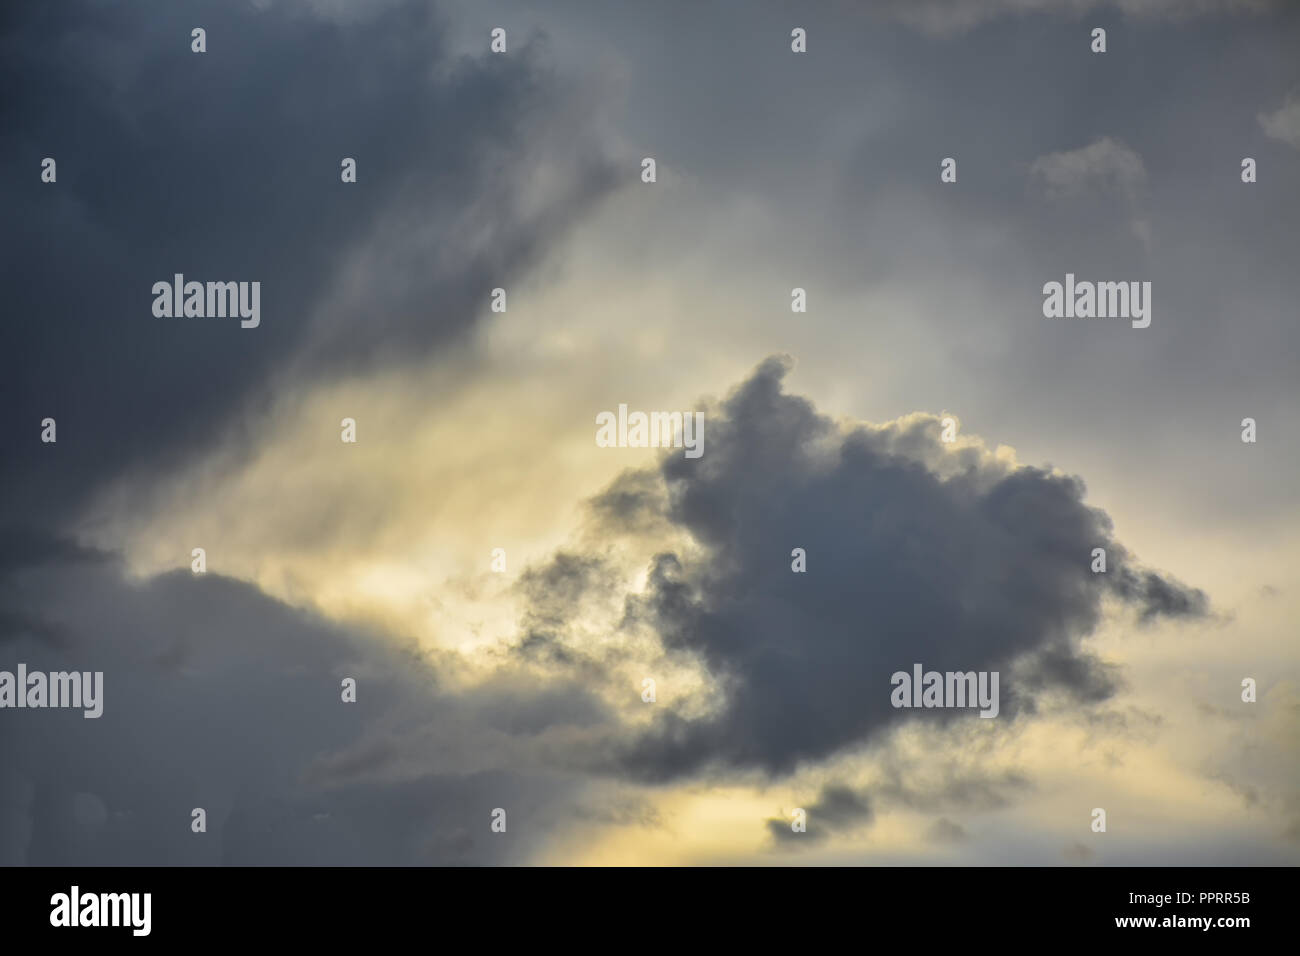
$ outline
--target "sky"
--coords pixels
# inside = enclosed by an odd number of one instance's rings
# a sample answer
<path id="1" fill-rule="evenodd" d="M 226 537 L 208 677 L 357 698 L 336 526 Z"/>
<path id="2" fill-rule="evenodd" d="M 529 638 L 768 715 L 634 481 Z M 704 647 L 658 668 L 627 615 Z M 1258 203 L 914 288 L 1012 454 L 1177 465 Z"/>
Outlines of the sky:
<path id="1" fill-rule="evenodd" d="M 1300 861 L 1300 535 L 1295 268 L 1300 207 L 1300 9 L 1269 0 L 922 0 L 617 4 L 431 0 L 77 1 L 0 10 L 0 153 L 4 206 L 0 350 L 0 671 L 103 673 L 103 712 L 0 706 L 0 863 L 8 865 L 1293 865 Z M 260 319 L 158 315 L 154 286 L 179 274 L 198 282 L 259 282 Z M 1149 283 L 1150 320 L 1047 317 L 1044 286 L 1077 281 Z M 997 673 L 999 711 L 895 706 L 895 673 Z M 601 440 L 598 417 L 621 409 L 700 415 L 699 453 Z"/>

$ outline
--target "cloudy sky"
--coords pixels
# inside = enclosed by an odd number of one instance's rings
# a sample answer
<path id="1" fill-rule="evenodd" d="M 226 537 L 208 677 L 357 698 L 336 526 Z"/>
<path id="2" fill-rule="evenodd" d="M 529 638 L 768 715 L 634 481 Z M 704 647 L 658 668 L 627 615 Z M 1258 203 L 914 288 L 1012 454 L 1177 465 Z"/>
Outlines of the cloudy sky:
<path id="1" fill-rule="evenodd" d="M 1243 864 L 1300 862 L 1300 507 L 1300 337 L 1294 281 L 1300 228 L 1300 10 L 1279 0 L 886 0 L 876 3 L 341 0 L 8 3 L 0 14 L 4 322 L 0 324 L 0 671 L 103 671 L 103 712 L 0 708 L 0 863 L 9 864 Z M 1000 673 L 1000 713 L 892 707 L 890 675 L 913 668 Z M 260 281 L 260 322 L 155 316 L 152 286 L 179 273 L 194 281 Z M 1081 280 L 1151 282 L 1151 323 L 1044 317 L 1044 284 Z M 598 444 L 596 416 L 619 409 L 704 412 L 703 453 Z"/>

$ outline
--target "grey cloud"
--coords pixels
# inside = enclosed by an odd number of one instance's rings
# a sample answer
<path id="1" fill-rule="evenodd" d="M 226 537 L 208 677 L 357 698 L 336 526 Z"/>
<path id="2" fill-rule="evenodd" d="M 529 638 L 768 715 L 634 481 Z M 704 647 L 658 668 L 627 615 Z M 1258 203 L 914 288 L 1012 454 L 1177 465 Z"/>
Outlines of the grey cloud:
<path id="1" fill-rule="evenodd" d="M 1068 686 L 1076 699 L 1091 702 L 1101 702 L 1111 697 L 1122 684 L 1119 668 L 1085 652 L 1064 650 L 1058 647 L 1051 647 L 1029 656 L 1022 667 L 1015 672 L 1016 687 L 1022 688 L 1031 696 L 1034 691 L 1054 686 Z"/>
<path id="2" fill-rule="evenodd" d="M 73 517 L 88 491 L 127 473 L 145 495 L 150 475 L 232 434 L 244 443 L 261 427 L 270 399 L 312 381 L 420 359 L 433 347 L 458 341 L 485 309 L 491 288 L 507 285 L 615 185 L 612 165 L 590 125 L 594 94 L 558 77 L 537 47 L 519 42 L 508 57 L 453 55 L 434 4 L 402 0 L 355 18 L 317 18 L 298 4 L 165 3 L 8 5 L 0 16 L 1 156 L 8 220 L 0 276 L 11 320 L 0 325 L 0 372 L 7 390 L 0 427 L 0 478 L 8 489 L 0 522 L 39 513 L 57 524 Z M 155 319 L 151 286 L 177 272 L 193 280 L 260 280 L 262 322 L 255 330 L 221 319 Z M 47 416 L 58 420 L 58 444 L 41 444 L 39 422 Z M 59 163 L 57 184 L 40 182 L 40 161 L 49 155 Z M 340 183 L 340 160 L 358 159 L 358 183 Z M 208 52 L 190 52 L 190 28 L 206 28 Z M 545 195 L 532 186 L 544 173 Z"/>
<path id="3" fill-rule="evenodd" d="M 37 865 L 298 864 L 400 864 L 525 862 L 570 821 L 566 806 L 583 795 L 583 781 L 547 767 L 547 749 L 576 746 L 575 737 L 610 718 L 586 689 L 558 680 L 541 684 L 501 673 L 482 687 L 456 687 L 441 674 L 436 661 L 409 648 L 341 628 L 273 600 L 247 584 L 218 576 L 175 572 L 133 583 L 115 560 L 44 564 L 10 571 L 0 582 L 1 609 L 12 616 L 41 614 L 67 637 L 57 647 L 25 633 L 1 642 L 0 669 L 103 670 L 103 715 L 95 720 L 66 710 L 6 710 L 0 725 L 0 862 Z M 491 810 L 505 807 L 510 825 L 504 835 L 490 833 Z M 208 834 L 190 833 L 190 809 L 207 810 Z M 358 680 L 356 704 L 339 699 L 344 675 Z"/>
<path id="4" fill-rule="evenodd" d="M 700 557 L 663 553 L 653 559 L 645 593 L 626 596 L 625 626 L 650 628 L 668 651 L 698 661 L 718 680 L 724 702 L 716 716 L 692 720 L 661 713 L 654 729 L 620 751 L 618 763 L 630 774 L 661 781 L 718 767 L 780 774 L 872 740 L 904 719 L 953 720 L 953 712 L 896 710 L 890 705 L 890 674 L 919 662 L 928 670 L 1002 670 L 1002 720 L 1032 708 L 1035 695 L 1049 690 L 1068 695 L 1083 707 L 1114 693 L 1118 674 L 1079 646 L 1100 621 L 1106 597 L 1131 608 L 1142 621 L 1205 614 L 1205 596 L 1151 570 L 1132 575 L 1091 573 L 1090 549 L 1104 545 L 1122 568 L 1131 562 L 1102 512 L 1084 504 L 1082 481 L 1035 468 L 1012 469 L 970 451 L 947 457 L 937 419 L 919 416 L 904 428 L 838 427 L 804 399 L 781 391 L 787 363 L 771 358 L 708 415 L 709 447 L 699 461 L 665 456 L 659 470 L 666 499 L 668 519 L 702 548 Z M 605 511 L 610 533 L 621 534 L 617 516 L 637 515 L 635 483 L 618 479 L 621 507 Z M 808 572 L 792 574 L 790 554 L 794 547 L 807 549 Z M 582 565 L 567 553 L 545 575 Z M 564 643 L 565 626 L 550 620 L 550 640 Z M 1013 669 L 1027 675 L 1022 685 L 1011 681 Z"/>
<path id="5" fill-rule="evenodd" d="M 1153 571 L 1123 568 L 1114 576 L 1116 590 L 1123 599 L 1139 604 L 1142 622 L 1148 622 L 1158 616 L 1177 617 L 1203 617 L 1208 611 L 1208 599 L 1202 591 L 1180 587 Z"/>
<path id="6" fill-rule="evenodd" d="M 66 646 L 70 641 L 69 634 L 41 608 L 17 609 L 11 605 L 12 598 L 22 589 L 23 570 L 63 565 L 84 565 L 110 564 L 114 561 L 110 554 L 80 544 L 70 539 L 42 533 L 29 526 L 0 527 L 0 647 L 6 642 L 27 639 L 52 647 Z"/>
<path id="7" fill-rule="evenodd" d="M 841 835 L 870 823 L 874 815 L 868 796 L 842 784 L 830 784 L 823 788 L 815 802 L 803 808 L 807 814 L 805 832 L 795 832 L 790 818 L 772 818 L 767 821 L 768 830 L 778 845 L 804 842 L 821 842 L 835 835 Z"/>
<path id="8" fill-rule="evenodd" d="M 666 499 L 662 493 L 662 485 L 653 472 L 633 470 L 623 473 L 606 489 L 591 500 L 591 510 L 596 521 L 628 529 L 633 533 L 657 527 L 666 515 Z"/>

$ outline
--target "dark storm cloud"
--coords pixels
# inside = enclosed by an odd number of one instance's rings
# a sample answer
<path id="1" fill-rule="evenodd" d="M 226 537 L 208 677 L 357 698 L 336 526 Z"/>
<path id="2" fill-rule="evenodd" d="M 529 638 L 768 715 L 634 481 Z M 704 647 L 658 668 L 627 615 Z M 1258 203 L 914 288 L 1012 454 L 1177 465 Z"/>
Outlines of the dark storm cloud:
<path id="1" fill-rule="evenodd" d="M 4 391 L 0 475 L 8 491 L 0 519 L 55 520 L 68 516 L 89 489 L 129 468 L 145 474 L 213 444 L 234 415 L 251 431 L 271 397 L 313 376 L 362 372 L 376 364 L 416 359 L 467 329 L 495 286 L 505 285 L 613 185 L 609 164 L 584 129 L 586 101 L 540 63 L 538 51 L 519 40 L 508 56 L 453 57 L 431 3 L 397 2 L 341 24 L 305 14 L 302 6 L 276 5 L 262 11 L 244 3 L 6 4 L 0 15 L 0 166 L 6 211 L 0 274 L 7 318 L 0 326 L 0 377 Z M 177 273 L 197 281 L 261 281 L 261 326 L 242 330 L 235 319 L 154 318 L 152 285 Z M 544 196 L 525 192 L 531 176 L 558 155 Z M 340 183 L 340 160 L 358 160 L 358 183 Z M 40 421 L 57 419 L 58 444 L 40 443 Z M 39 181 L 43 157 L 58 161 L 57 184 Z M 190 29 L 207 30 L 207 53 L 191 53 Z"/>
<path id="2" fill-rule="evenodd" d="M 1118 667 L 1103 661 L 1094 655 L 1074 649 L 1049 648 L 1036 654 L 1016 673 L 1017 685 L 1030 699 L 1036 690 L 1056 686 L 1068 686 L 1077 700 L 1096 703 L 1109 699 L 1122 684 Z M 1139 612 L 1139 620 L 1146 623 L 1156 614 L 1148 605 Z M 1026 700 L 1026 706 L 1032 706 L 1032 700 Z"/>
<path id="3" fill-rule="evenodd" d="M 16 569 L 42 566 L 48 564 L 97 562 L 112 560 L 111 555 L 92 547 L 86 546 L 67 538 L 41 533 L 29 527 L 11 527 L 0 529 L 0 577 Z"/>
<path id="4" fill-rule="evenodd" d="M 521 576 L 519 589 L 528 601 L 530 620 L 539 625 L 553 625 L 564 620 L 571 608 L 595 586 L 609 586 L 613 580 L 606 564 L 598 557 L 565 552 L 560 552 L 544 566 L 527 568 Z"/>
<path id="5" fill-rule="evenodd" d="M 560 551 L 544 565 L 527 568 L 521 576 L 517 588 L 527 609 L 521 624 L 524 636 L 510 651 L 542 666 L 555 665 L 571 674 L 581 674 L 589 681 L 601 681 L 608 673 L 606 662 L 597 656 L 577 649 L 565 640 L 567 624 L 575 608 L 581 605 L 591 594 L 611 593 L 617 580 L 611 567 L 600 557 Z"/>
<path id="6" fill-rule="evenodd" d="M 273 600 L 247 584 L 218 576 L 175 572 L 133 583 L 112 560 L 15 568 L 0 583 L 5 615 L 38 617 L 65 636 L 56 647 L 27 631 L 0 641 L 0 669 L 103 671 L 103 716 L 93 720 L 69 710 L 6 709 L 0 722 L 0 861 L 9 864 L 397 864 L 521 862 L 568 822 L 567 802 L 580 796 L 581 781 L 553 773 L 525 749 L 546 750 L 552 737 L 567 742 L 591 725 L 609 723 L 603 708 L 586 690 L 557 680 L 541 684 L 501 673 L 477 689 L 456 688 L 440 677 L 437 664 L 410 650 L 343 629 Z M 208 812 L 208 834 L 191 833 L 189 812 L 199 806 Z M 341 701 L 341 680 L 347 675 L 357 679 L 357 702 Z M 491 812 L 507 810 L 507 833 L 491 833 Z"/>
<path id="7" fill-rule="evenodd" d="M 641 471 L 628 471 L 616 478 L 607 489 L 591 500 L 591 508 L 593 515 L 598 522 L 609 522 L 626 529 L 637 531 L 652 527 L 664 517 L 664 501 L 661 494 L 662 486 L 653 472 Z"/>
<path id="8" fill-rule="evenodd" d="M 842 833 L 867 824 L 873 819 L 873 811 L 867 798 L 847 786 L 834 784 L 824 787 L 816 801 L 806 808 L 806 831 L 800 833 L 792 829 L 792 819 L 774 818 L 767 820 L 768 831 L 778 844 L 789 842 L 795 844 L 805 841 L 822 841 L 837 833 Z"/>
<path id="9" fill-rule="evenodd" d="M 42 609 L 16 610 L 9 606 L 14 593 L 13 572 L 26 568 L 36 568 L 64 564 L 94 564 L 112 561 L 111 556 L 99 550 L 81 545 L 68 539 L 41 534 L 29 528 L 0 528 L 0 644 L 26 637 L 55 647 L 67 644 L 69 638 L 64 629 L 50 620 Z"/>
<path id="10" fill-rule="evenodd" d="M 903 761 L 897 752 L 886 751 L 876 779 L 867 789 L 840 783 L 825 784 L 815 802 L 802 808 L 806 810 L 806 835 L 792 830 L 791 818 L 775 817 L 766 821 L 769 832 L 779 846 L 798 846 L 802 841 L 819 842 L 831 836 L 846 836 L 852 831 L 865 828 L 873 822 L 879 809 L 901 808 L 930 814 L 955 811 L 989 811 L 1006 807 L 1032 787 L 1030 781 L 1019 771 L 988 772 L 976 766 L 961 766 L 942 753 L 933 753 L 928 761 Z M 961 843 L 969 836 L 961 826 L 941 816 L 927 831 L 924 839 L 936 843 Z"/>
<path id="11" fill-rule="evenodd" d="M 918 416 L 885 428 L 840 428 L 800 397 L 783 394 L 784 362 L 770 358 L 707 418 L 707 450 L 699 461 L 669 456 L 661 464 L 662 489 L 643 492 L 654 499 L 667 494 L 667 520 L 704 549 L 700 556 L 661 553 L 653 561 L 645 593 L 627 596 L 625 625 L 651 628 L 669 652 L 698 659 L 718 681 L 725 702 L 718 715 L 692 720 L 670 713 L 620 755 L 625 771 L 649 779 L 668 779 L 714 766 L 782 773 L 864 742 L 907 717 L 953 718 L 954 711 L 899 711 L 890 704 L 890 675 L 920 662 L 929 671 L 1001 671 L 1001 719 L 1010 719 L 1043 692 L 1061 692 L 1083 704 L 1103 700 L 1116 689 L 1115 670 L 1079 648 L 1079 640 L 1098 626 L 1107 597 L 1132 609 L 1138 619 L 1204 614 L 1205 596 L 1153 571 L 1134 568 L 1103 512 L 1085 505 L 1080 480 L 1034 468 L 1008 468 L 971 449 L 945 452 L 937 419 Z M 634 482 L 625 477 L 596 503 L 613 535 L 619 515 L 640 519 Z M 1111 573 L 1091 573 L 1091 550 L 1107 548 Z M 806 549 L 807 573 L 791 572 L 793 548 Z M 551 641 L 563 640 L 563 630 L 550 621 Z"/>
<path id="12" fill-rule="evenodd" d="M 1170 616 L 1197 616 L 1205 614 L 1209 608 L 1206 596 L 1201 592 L 1188 590 L 1175 585 L 1155 572 L 1121 569 L 1116 576 L 1116 590 L 1124 599 L 1132 601 L 1141 607 L 1142 620 L 1147 621 L 1159 615 Z"/>

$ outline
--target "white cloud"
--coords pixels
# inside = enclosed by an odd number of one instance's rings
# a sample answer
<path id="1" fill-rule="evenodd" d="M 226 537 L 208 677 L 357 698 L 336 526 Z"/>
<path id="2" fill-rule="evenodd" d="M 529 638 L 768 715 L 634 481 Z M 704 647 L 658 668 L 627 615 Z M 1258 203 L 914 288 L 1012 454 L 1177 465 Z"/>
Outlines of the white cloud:
<path id="1" fill-rule="evenodd" d="M 1266 135 L 1273 139 L 1280 140 L 1295 148 L 1300 149 L 1300 97 L 1290 95 L 1281 108 L 1270 114 L 1260 113 L 1257 118 Z"/>
<path id="2" fill-rule="evenodd" d="M 1116 190 L 1128 198 L 1135 198 L 1145 183 L 1147 174 L 1141 157 L 1122 142 L 1108 137 L 1104 137 L 1080 149 L 1044 155 L 1035 160 L 1030 169 L 1030 179 L 1041 185 L 1048 195 L 1055 198 L 1073 196 L 1098 190 Z"/>

